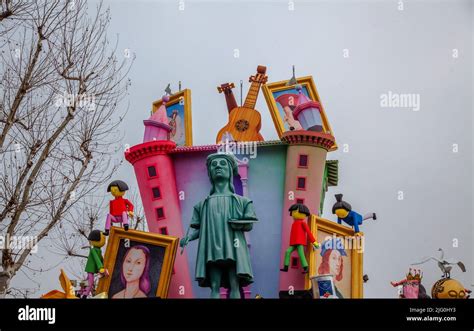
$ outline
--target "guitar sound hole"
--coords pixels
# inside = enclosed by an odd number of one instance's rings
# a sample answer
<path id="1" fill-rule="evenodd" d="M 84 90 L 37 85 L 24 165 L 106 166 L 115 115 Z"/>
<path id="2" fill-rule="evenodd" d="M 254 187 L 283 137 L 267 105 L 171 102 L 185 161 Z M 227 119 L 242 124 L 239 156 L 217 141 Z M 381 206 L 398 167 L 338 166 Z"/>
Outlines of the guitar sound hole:
<path id="1" fill-rule="evenodd" d="M 235 125 L 236 129 L 240 132 L 242 132 L 246 131 L 249 127 L 249 122 L 246 120 L 242 119 L 238 121 L 237 121 Z"/>

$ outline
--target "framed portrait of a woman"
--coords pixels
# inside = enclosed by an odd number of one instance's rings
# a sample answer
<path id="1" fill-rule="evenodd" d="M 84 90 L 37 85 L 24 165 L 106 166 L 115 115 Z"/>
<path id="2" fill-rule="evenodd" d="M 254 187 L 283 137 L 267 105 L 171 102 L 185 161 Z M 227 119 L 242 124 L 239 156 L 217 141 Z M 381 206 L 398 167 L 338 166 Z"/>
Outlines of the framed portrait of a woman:
<path id="1" fill-rule="evenodd" d="M 314 276 L 328 275 L 332 275 L 334 281 L 335 295 L 338 298 L 363 298 L 363 262 L 364 240 L 363 233 L 355 234 L 353 229 L 330 220 L 324 219 L 312 214 L 310 224 L 311 231 L 320 244 L 320 249 L 314 250 L 310 250 L 308 254 L 309 273 L 306 279 L 306 289 L 311 288 L 310 278 Z"/>
<path id="2" fill-rule="evenodd" d="M 168 118 L 168 122 L 171 127 L 170 139 L 175 142 L 177 146 L 192 146 L 193 143 L 192 132 L 191 97 L 191 89 L 185 89 L 181 91 L 170 95 L 169 101 L 166 104 L 166 114 Z M 152 105 L 152 114 L 162 105 L 163 101 L 162 99 L 155 101 Z"/>
<path id="3" fill-rule="evenodd" d="M 178 243 L 178 237 L 167 236 L 153 233 L 131 230 L 125 231 L 123 228 L 112 227 L 106 250 L 104 257 L 104 267 L 109 271 L 109 276 L 101 278 L 98 285 L 98 293 L 106 292 L 109 298 L 113 299 L 167 297 L 170 282 Z"/>

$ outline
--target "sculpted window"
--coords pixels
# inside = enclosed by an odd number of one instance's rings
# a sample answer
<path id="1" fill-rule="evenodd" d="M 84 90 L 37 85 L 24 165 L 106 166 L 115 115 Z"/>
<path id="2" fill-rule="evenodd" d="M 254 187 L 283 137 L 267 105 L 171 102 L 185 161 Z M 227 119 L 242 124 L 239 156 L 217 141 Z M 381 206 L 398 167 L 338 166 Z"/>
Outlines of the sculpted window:
<path id="1" fill-rule="evenodd" d="M 298 177 L 297 180 L 297 189 L 300 190 L 305 190 L 306 188 L 306 178 L 304 177 Z"/>
<path id="2" fill-rule="evenodd" d="M 156 209 L 157 220 L 160 220 L 165 218 L 165 215 L 163 207 L 160 207 Z"/>
<path id="3" fill-rule="evenodd" d="M 292 257 L 291 262 L 291 268 L 296 268 L 297 270 L 298 266 L 299 262 L 298 264 L 299 259 L 296 257 Z"/>
<path id="4" fill-rule="evenodd" d="M 148 177 L 151 178 L 152 178 L 157 176 L 157 172 L 155 166 L 148 166 L 147 171 L 148 169 Z"/>
<path id="5" fill-rule="evenodd" d="M 159 199 L 161 198 L 161 194 L 160 189 L 159 187 L 154 187 L 156 188 L 152 188 L 153 195 L 153 199 Z"/>
<path id="6" fill-rule="evenodd" d="M 298 167 L 303 168 L 307 168 L 308 166 L 308 155 L 302 154 L 300 155 L 299 156 Z"/>

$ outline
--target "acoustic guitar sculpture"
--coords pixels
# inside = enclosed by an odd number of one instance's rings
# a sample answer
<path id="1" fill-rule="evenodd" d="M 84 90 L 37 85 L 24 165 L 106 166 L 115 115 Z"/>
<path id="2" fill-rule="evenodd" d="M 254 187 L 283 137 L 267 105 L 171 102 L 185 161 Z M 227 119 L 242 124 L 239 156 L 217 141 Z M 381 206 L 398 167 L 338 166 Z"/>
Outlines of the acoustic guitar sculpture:
<path id="1" fill-rule="evenodd" d="M 262 136 L 259 132 L 261 127 L 261 115 L 255 108 L 258 95 L 261 85 L 267 83 L 266 66 L 258 66 L 256 76 L 250 76 L 249 81 L 251 85 L 248 92 L 243 106 L 232 109 L 229 114 L 229 119 L 227 125 L 222 128 L 218 133 L 216 140 L 217 144 L 221 142 L 223 137 L 226 132 L 232 136 L 234 141 L 262 141 L 264 140 Z"/>

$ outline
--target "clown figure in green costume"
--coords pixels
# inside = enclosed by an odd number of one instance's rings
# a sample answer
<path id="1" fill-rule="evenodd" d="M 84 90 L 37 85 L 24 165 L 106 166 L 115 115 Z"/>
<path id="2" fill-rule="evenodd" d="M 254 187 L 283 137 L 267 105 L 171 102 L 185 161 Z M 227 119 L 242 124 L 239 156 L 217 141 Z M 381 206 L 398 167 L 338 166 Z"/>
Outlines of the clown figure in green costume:
<path id="1" fill-rule="evenodd" d="M 87 282 L 88 280 L 88 285 L 82 292 L 80 297 L 85 298 L 90 295 L 94 288 L 94 275 L 98 273 L 99 277 L 108 276 L 108 271 L 104 267 L 104 263 L 102 254 L 101 249 L 105 244 L 105 234 L 98 230 L 92 230 L 88 237 L 89 242 L 91 246 L 85 269 L 88 275 Z"/>
<path id="2" fill-rule="evenodd" d="M 231 289 L 229 298 L 240 298 L 240 288 L 248 285 L 253 282 L 253 276 L 250 258 L 244 231 L 250 231 L 257 220 L 252 201 L 235 193 L 233 183 L 233 176 L 238 174 L 237 161 L 233 155 L 216 153 L 207 156 L 207 168 L 212 187 L 208 197 L 194 206 L 190 227 L 185 237 L 181 239 L 180 246 L 185 247 L 189 241 L 199 239 L 196 263 L 196 273 L 195 277 L 201 287 L 211 287 L 211 298 L 220 298 L 220 287 Z"/>

